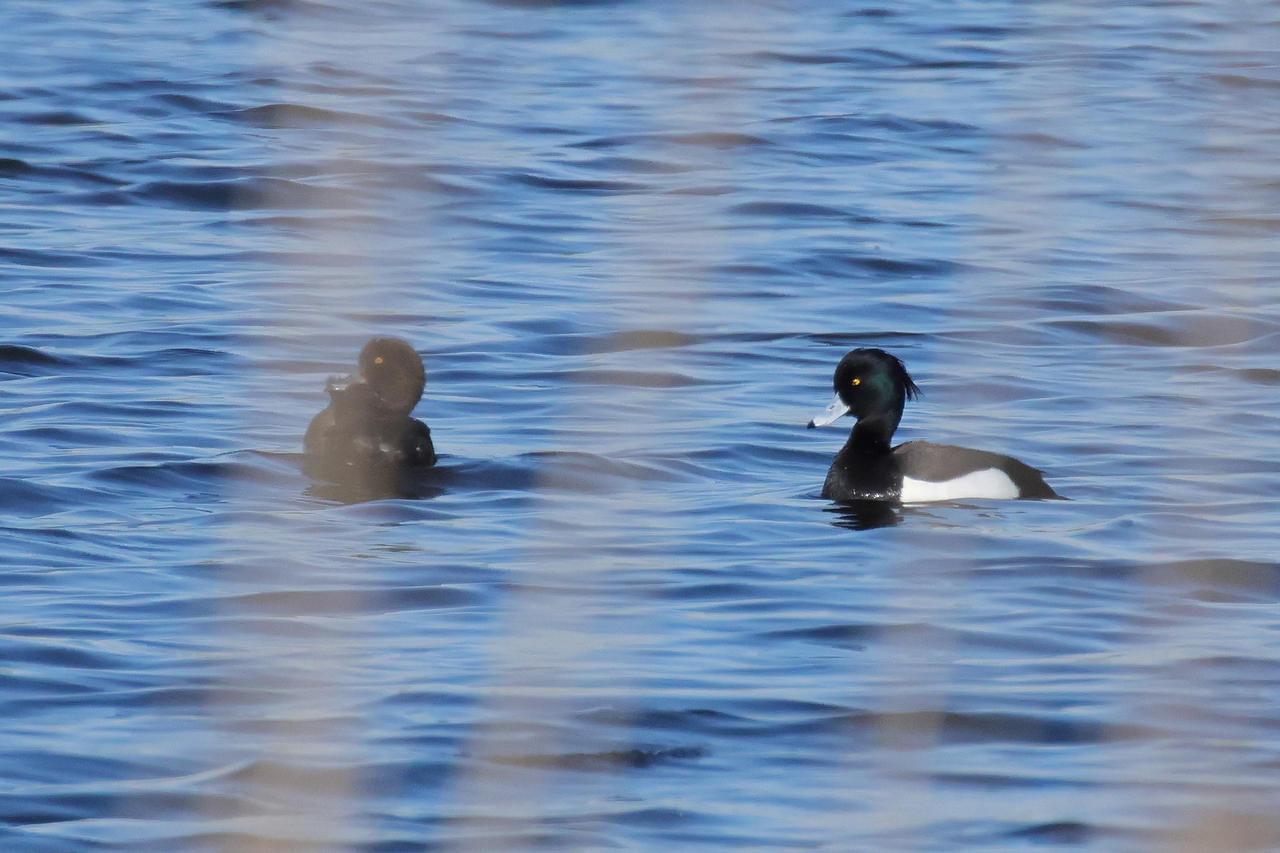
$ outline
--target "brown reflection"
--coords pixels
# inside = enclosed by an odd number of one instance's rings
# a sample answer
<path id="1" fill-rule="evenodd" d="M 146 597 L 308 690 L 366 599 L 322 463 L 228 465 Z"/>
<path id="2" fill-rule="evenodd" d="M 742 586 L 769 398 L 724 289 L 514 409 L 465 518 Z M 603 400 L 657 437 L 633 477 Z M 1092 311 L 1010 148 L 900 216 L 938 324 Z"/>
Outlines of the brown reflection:
<path id="1" fill-rule="evenodd" d="M 414 473 L 374 470 L 351 471 L 348 475 L 338 478 L 318 477 L 312 469 L 304 464 L 303 471 L 313 478 L 313 482 L 303 491 L 306 496 L 346 504 L 350 504 L 387 499 L 412 499 L 425 500 L 437 497 L 446 491 L 432 476 L 433 471 Z"/>

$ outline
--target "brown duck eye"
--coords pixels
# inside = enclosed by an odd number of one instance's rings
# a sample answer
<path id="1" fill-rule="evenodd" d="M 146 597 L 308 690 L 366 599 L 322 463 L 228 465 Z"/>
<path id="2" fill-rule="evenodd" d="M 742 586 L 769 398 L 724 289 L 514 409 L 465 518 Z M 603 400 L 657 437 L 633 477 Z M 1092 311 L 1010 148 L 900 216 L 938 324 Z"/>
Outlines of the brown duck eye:
<path id="1" fill-rule="evenodd" d="M 379 356 L 374 359 L 374 364 L 379 365 L 383 364 L 384 359 L 380 356 Z"/>

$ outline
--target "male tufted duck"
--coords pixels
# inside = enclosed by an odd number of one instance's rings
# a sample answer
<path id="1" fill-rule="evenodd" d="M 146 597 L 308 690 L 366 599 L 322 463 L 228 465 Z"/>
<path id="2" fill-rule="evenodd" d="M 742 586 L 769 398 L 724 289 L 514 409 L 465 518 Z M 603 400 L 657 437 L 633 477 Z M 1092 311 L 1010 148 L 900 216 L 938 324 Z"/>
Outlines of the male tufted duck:
<path id="1" fill-rule="evenodd" d="M 890 441 L 899 423 L 906 399 L 914 399 L 921 393 L 898 358 L 880 349 L 854 349 L 841 360 L 834 373 L 835 398 L 823 413 L 808 423 L 809 428 L 826 425 L 847 413 L 857 418 L 847 441 L 833 461 L 823 486 L 822 497 L 835 501 L 896 501 L 907 503 L 982 498 L 1060 498 L 1043 479 L 1040 471 L 1011 457 L 980 450 L 914 440 L 891 448 Z"/>

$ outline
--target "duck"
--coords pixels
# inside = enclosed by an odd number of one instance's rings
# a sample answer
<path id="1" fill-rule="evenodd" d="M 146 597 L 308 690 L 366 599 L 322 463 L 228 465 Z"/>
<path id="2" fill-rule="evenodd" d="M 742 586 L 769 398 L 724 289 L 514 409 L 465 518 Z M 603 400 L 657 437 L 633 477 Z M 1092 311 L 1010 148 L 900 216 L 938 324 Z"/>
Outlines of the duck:
<path id="1" fill-rule="evenodd" d="M 329 405 L 311 420 L 303 440 L 306 459 L 312 470 L 329 477 L 381 477 L 432 467 L 438 459 L 427 424 L 410 416 L 425 390 L 425 369 L 421 358 L 409 342 L 396 337 L 378 336 L 365 343 L 358 356 L 356 372 L 347 377 L 332 376 L 326 383 Z"/>
<path id="2" fill-rule="evenodd" d="M 891 447 L 891 439 L 901 420 L 906 401 L 917 399 L 921 392 L 899 358 L 879 348 L 858 348 L 847 353 L 836 367 L 833 378 L 835 397 L 825 410 L 807 424 L 809 428 L 823 427 L 850 413 L 855 419 L 848 440 L 833 460 L 823 486 L 821 497 L 836 502 L 880 501 L 902 503 L 919 503 L 979 499 L 1062 499 L 1044 479 L 1043 472 L 1012 457 L 988 451 L 915 440 Z"/>

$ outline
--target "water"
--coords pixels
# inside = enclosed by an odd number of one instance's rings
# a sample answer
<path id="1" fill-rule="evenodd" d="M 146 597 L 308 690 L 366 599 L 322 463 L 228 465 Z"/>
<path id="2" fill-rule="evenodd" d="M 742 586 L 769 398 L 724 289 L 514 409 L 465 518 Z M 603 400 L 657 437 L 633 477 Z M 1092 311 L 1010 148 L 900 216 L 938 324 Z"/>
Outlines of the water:
<path id="1" fill-rule="evenodd" d="M 572 849 L 1246 850 L 1280 847 L 1280 676 L 1277 411 L 1280 12 L 1264 4 L 734 4 L 222 0 L 160 4 L 10 0 L 0 18 L 0 112 L 7 130 L 0 170 L 0 584 L 0 845 L 6 851 L 368 851 Z M 1008 452 L 1041 468 L 1069 502 L 982 502 L 852 514 L 817 496 L 842 432 L 803 427 L 828 402 L 833 365 L 855 344 L 899 353 L 925 391 L 899 434 Z M 302 474 L 300 437 L 335 374 L 373 333 L 403 335 L 424 354 L 430 381 L 420 409 L 444 458 L 404 497 L 355 495 Z"/>

